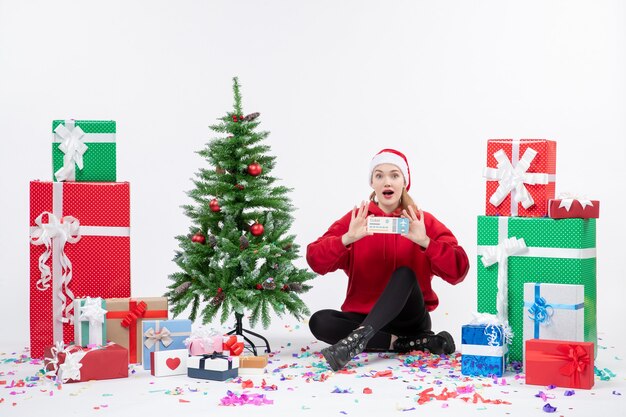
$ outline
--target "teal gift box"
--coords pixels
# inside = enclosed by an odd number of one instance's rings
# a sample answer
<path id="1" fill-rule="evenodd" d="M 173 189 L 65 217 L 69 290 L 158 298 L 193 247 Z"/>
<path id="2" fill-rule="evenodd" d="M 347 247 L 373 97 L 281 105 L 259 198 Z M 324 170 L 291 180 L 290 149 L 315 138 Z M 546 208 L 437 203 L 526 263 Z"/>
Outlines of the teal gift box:
<path id="1" fill-rule="evenodd" d="M 150 352 L 180 349 L 186 349 L 184 342 L 191 334 L 192 321 L 185 319 L 176 319 L 174 320 L 144 320 L 142 324 L 143 336 L 143 367 L 147 370 L 151 369 L 151 357 Z"/>
<path id="2" fill-rule="evenodd" d="M 509 349 L 509 360 L 516 361 L 523 361 L 523 324 L 527 308 L 524 307 L 524 284 L 529 283 L 582 285 L 584 289 L 584 341 L 597 343 L 596 315 L 596 226 L 595 219 L 563 219 L 490 216 L 478 216 L 478 253 L 477 272 L 478 312 L 496 314 L 499 306 L 507 310 L 503 313 L 508 316 L 508 321 L 513 333 L 512 342 Z M 498 292 L 503 290 L 503 297 L 498 301 Z M 516 250 L 510 251 L 517 243 L 521 246 Z"/>
<path id="3" fill-rule="evenodd" d="M 73 301 L 74 311 L 74 344 L 78 346 L 85 347 L 92 345 L 106 345 L 107 341 L 106 324 L 106 301 L 101 298 L 78 298 Z"/>
<path id="4" fill-rule="evenodd" d="M 52 124 L 53 139 L 52 143 L 53 181 L 104 182 L 116 182 L 116 122 L 111 120 L 71 120 L 54 120 Z"/>

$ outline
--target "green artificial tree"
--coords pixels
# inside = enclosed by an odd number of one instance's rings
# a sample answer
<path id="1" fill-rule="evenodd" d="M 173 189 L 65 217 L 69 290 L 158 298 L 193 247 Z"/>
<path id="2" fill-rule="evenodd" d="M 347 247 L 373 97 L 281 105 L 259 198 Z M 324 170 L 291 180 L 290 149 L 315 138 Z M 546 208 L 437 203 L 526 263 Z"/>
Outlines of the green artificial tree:
<path id="1" fill-rule="evenodd" d="M 177 316 L 189 307 L 191 321 L 201 316 L 203 324 L 209 323 L 219 314 L 221 324 L 234 314 L 238 325 L 234 332 L 241 334 L 241 318 L 248 313 L 250 324 L 253 328 L 260 319 L 265 329 L 271 323 L 271 309 L 279 316 L 289 313 L 299 319 L 310 312 L 299 295 L 311 288 L 305 283 L 316 275 L 311 272 L 295 267 L 292 263 L 298 256 L 299 246 L 294 242 L 295 236 L 287 233 L 293 221 L 292 213 L 294 209 L 287 195 L 291 190 L 276 183 L 277 179 L 271 175 L 276 159 L 268 154 L 270 147 L 262 143 L 270 133 L 258 130 L 260 113 L 243 114 L 239 84 L 236 76 L 233 80 L 234 108 L 210 127 L 217 135 L 198 153 L 208 161 L 209 168 L 201 168 L 193 181 L 195 188 L 187 193 L 196 204 L 182 206 L 192 223 L 188 235 L 177 236 L 179 247 L 174 259 L 180 270 L 168 276 L 172 281 L 167 293 L 173 314 Z"/>

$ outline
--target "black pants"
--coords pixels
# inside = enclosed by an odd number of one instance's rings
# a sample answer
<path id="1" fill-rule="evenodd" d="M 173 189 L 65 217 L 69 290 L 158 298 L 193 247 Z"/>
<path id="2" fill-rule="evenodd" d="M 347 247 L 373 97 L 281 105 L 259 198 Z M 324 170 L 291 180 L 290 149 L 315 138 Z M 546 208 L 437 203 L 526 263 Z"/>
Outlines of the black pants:
<path id="1" fill-rule="evenodd" d="M 431 321 L 429 313 L 426 309 L 422 293 L 413 271 L 407 267 L 399 267 L 392 275 L 390 280 L 368 315 L 351 312 L 344 312 L 328 309 L 319 311 L 313 314 L 309 323 L 310 330 L 316 338 L 329 344 L 334 344 L 351 333 L 355 329 L 362 325 L 371 325 L 376 332 L 375 336 L 369 341 L 366 350 L 375 351 L 385 351 L 390 349 L 391 335 L 402 336 L 416 336 L 431 332 Z"/>

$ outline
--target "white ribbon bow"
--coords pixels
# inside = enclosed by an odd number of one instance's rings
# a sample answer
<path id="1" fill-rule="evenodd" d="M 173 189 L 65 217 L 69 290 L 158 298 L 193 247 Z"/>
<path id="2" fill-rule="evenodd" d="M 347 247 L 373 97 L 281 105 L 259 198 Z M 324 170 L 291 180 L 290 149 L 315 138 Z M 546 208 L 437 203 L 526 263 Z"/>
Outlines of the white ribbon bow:
<path id="1" fill-rule="evenodd" d="M 101 345 L 107 341 L 102 341 L 102 326 L 106 316 L 107 310 L 102 308 L 100 299 L 94 299 L 87 297 L 84 302 L 84 306 L 81 306 L 79 320 L 89 322 L 89 333 L 91 341 L 96 344 Z"/>
<path id="2" fill-rule="evenodd" d="M 527 247 L 523 238 L 511 237 L 502 241 L 496 246 L 486 248 L 481 259 L 484 266 L 488 267 L 498 262 L 498 284 L 497 307 L 497 319 L 503 324 L 508 324 L 508 257 L 526 251 Z"/>
<path id="3" fill-rule="evenodd" d="M 81 138 L 86 134 L 79 126 L 75 126 L 71 130 L 62 123 L 55 128 L 54 132 L 63 139 L 58 148 L 64 153 L 63 166 L 55 172 L 55 176 L 58 181 L 74 180 L 76 167 L 82 170 L 83 166 L 83 155 L 88 148 Z"/>
<path id="4" fill-rule="evenodd" d="M 75 218 L 71 216 L 64 216 L 61 221 L 53 214 L 49 212 L 42 212 L 35 220 L 36 228 L 31 234 L 31 244 L 38 245 L 45 245 L 45 251 L 39 258 L 39 269 L 41 273 L 41 278 L 37 281 L 36 288 L 42 292 L 50 288 L 50 282 L 52 278 L 51 269 L 46 264 L 52 253 L 51 247 L 53 242 L 52 238 L 55 238 L 58 246 L 62 277 L 62 287 L 58 295 L 61 300 L 61 322 L 73 322 L 72 312 L 74 296 L 72 292 L 68 287 L 72 277 L 72 263 L 65 253 L 64 248 L 66 243 L 77 243 L 80 239 L 80 222 Z M 47 214 L 48 222 L 44 224 L 43 217 Z M 71 299 L 69 303 L 66 302 L 67 298 Z"/>
<path id="5" fill-rule="evenodd" d="M 495 315 L 487 313 L 482 313 L 472 312 L 473 318 L 470 324 L 481 325 L 486 325 L 484 333 L 488 338 L 489 342 L 488 343 L 489 346 L 496 346 L 498 345 L 496 341 L 501 332 L 502 336 L 503 344 L 512 344 L 513 334 L 512 330 L 507 322 L 503 322 Z"/>
<path id="6" fill-rule="evenodd" d="M 524 184 L 532 185 L 539 184 L 548 184 L 549 180 L 548 174 L 544 173 L 527 173 L 531 163 L 537 154 L 537 151 L 528 147 L 521 158 L 514 167 L 502 149 L 493 154 L 498 163 L 496 168 L 484 168 L 483 176 L 489 180 L 498 180 L 499 186 L 490 198 L 490 203 L 496 207 L 500 205 L 509 193 L 512 193 L 512 201 L 516 203 L 521 203 L 523 207 L 527 209 L 533 205 L 534 201 Z"/>
<path id="7" fill-rule="evenodd" d="M 56 375 L 59 380 L 63 383 L 66 383 L 70 379 L 78 381 L 81 377 L 80 369 L 83 365 L 80 362 L 87 353 L 80 349 L 72 354 L 69 347 L 65 350 L 63 342 L 57 342 L 51 350 L 52 358 L 47 360 L 46 371 L 47 369 L 46 375 L 49 376 Z M 65 358 L 63 363 L 59 365 L 59 359 L 58 357 L 60 353 L 65 353 Z M 48 367 L 53 367 L 49 371 Z"/>
<path id="8" fill-rule="evenodd" d="M 575 200 L 579 201 L 583 209 L 587 206 L 593 207 L 593 204 L 591 200 L 583 197 L 568 193 L 562 193 L 557 197 L 562 200 L 559 205 L 559 208 L 565 207 L 567 212 L 570 210 L 571 206 Z"/>
<path id="9" fill-rule="evenodd" d="M 160 341 L 164 346 L 164 347 L 168 347 L 173 341 L 171 337 L 171 332 L 164 326 L 160 331 L 156 332 L 154 328 L 150 328 L 144 333 L 145 339 L 144 344 L 149 350 L 156 344 Z"/>
<path id="10" fill-rule="evenodd" d="M 101 303 L 99 299 L 94 299 L 87 297 L 84 304 L 81 308 L 80 321 L 89 321 L 90 324 L 96 324 L 103 323 L 106 316 L 107 310 L 102 308 Z"/>

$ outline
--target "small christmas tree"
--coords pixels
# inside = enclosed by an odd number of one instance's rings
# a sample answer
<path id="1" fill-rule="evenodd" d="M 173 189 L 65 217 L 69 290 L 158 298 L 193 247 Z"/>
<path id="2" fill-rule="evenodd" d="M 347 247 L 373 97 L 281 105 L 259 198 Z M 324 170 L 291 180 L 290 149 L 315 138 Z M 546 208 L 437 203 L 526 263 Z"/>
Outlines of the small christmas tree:
<path id="1" fill-rule="evenodd" d="M 220 119 L 220 123 L 209 127 L 219 136 L 210 141 L 199 154 L 207 160 L 211 168 L 201 168 L 194 179 L 195 188 L 187 193 L 197 204 L 183 206 L 185 213 L 192 221 L 189 235 L 177 236 L 180 248 L 173 259 L 182 271 L 171 274 L 169 278 L 173 281 L 166 295 L 170 301 L 174 316 L 182 313 L 187 307 L 191 308 L 190 319 L 195 320 L 200 313 L 203 323 L 210 323 L 221 309 L 220 320 L 222 324 L 234 313 L 240 329 L 241 317 L 248 311 L 251 326 L 255 326 L 260 318 L 264 328 L 271 323 L 270 306 L 279 317 L 287 312 L 299 319 L 310 312 L 298 294 L 311 289 L 305 282 L 316 276 L 312 272 L 294 267 L 291 262 L 298 258 L 298 245 L 294 243 L 295 236 L 287 234 L 293 220 L 291 215 L 293 208 L 287 196 L 290 189 L 275 184 L 276 179 L 270 175 L 275 165 L 275 157 L 269 156 L 270 147 L 261 143 L 270 133 L 256 130 L 259 125 L 259 112 L 243 116 L 238 78 L 233 78 L 234 110 Z"/>

